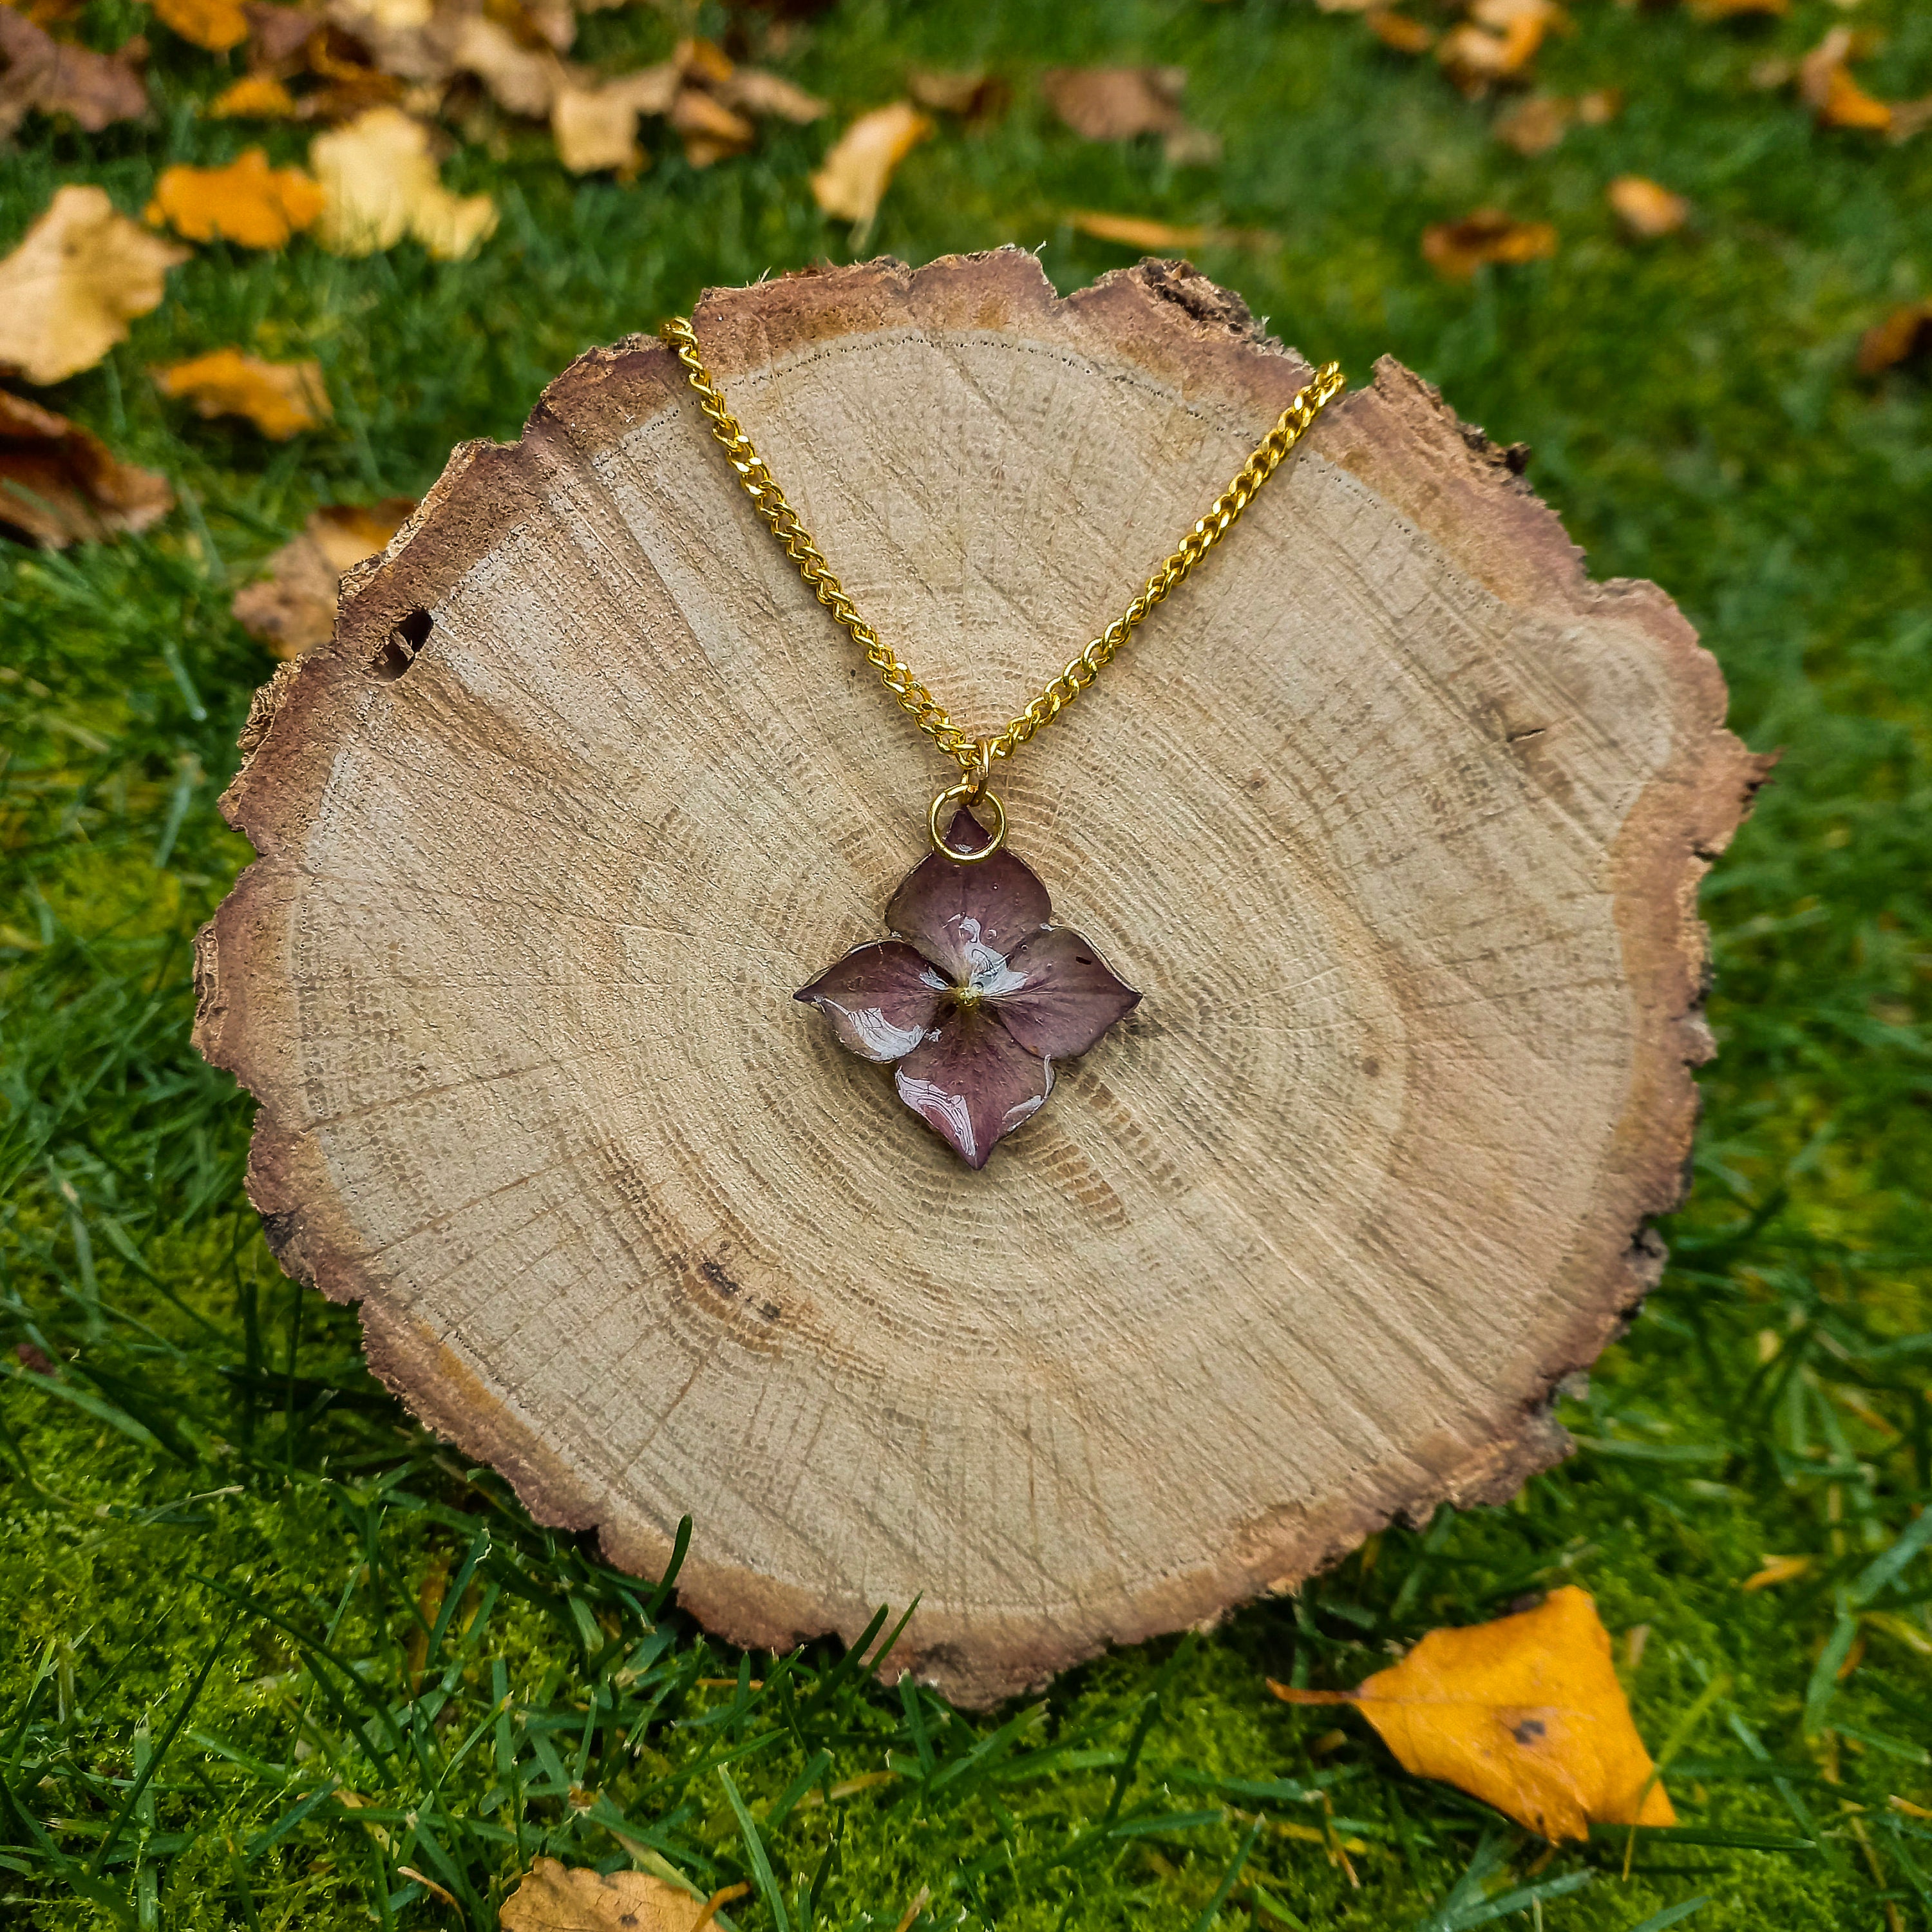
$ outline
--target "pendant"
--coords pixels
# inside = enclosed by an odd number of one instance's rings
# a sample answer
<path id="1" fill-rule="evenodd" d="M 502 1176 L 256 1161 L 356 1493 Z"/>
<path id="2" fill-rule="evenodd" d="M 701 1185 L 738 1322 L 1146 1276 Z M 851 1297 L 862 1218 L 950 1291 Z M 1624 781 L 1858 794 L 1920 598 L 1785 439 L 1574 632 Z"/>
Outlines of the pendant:
<path id="1" fill-rule="evenodd" d="M 934 848 L 902 880 L 886 909 L 885 922 L 896 938 L 855 947 L 794 996 L 826 1014 L 842 1044 L 867 1060 L 896 1064 L 898 1094 L 974 1169 L 983 1168 L 996 1142 L 1037 1113 L 1053 1088 L 1054 1061 L 1081 1054 L 1141 1001 L 1077 932 L 1050 925 L 1050 898 L 1036 874 L 1004 846 L 1004 814 L 991 793 L 980 794 L 998 816 L 993 832 L 982 828 L 969 807 L 974 788 L 962 785 L 936 799 L 928 820 Z M 943 837 L 938 830 L 940 807 L 956 796 L 963 800 Z"/>

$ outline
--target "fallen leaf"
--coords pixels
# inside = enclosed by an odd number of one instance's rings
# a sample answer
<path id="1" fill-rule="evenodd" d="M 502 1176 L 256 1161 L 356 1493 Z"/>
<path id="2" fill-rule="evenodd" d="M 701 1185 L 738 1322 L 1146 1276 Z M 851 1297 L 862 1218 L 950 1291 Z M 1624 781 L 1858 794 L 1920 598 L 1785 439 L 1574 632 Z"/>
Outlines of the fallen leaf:
<path id="1" fill-rule="evenodd" d="M 934 123 L 908 101 L 898 101 L 862 115 L 849 126 L 827 154 L 823 167 L 810 178 L 817 204 L 826 214 L 853 222 L 861 232 L 869 228 L 896 168 L 912 148 L 933 133 Z"/>
<path id="2" fill-rule="evenodd" d="M 1832 28 L 1799 64 L 1798 76 L 1801 95 L 1822 126 L 1885 132 L 1891 129 L 1893 112 L 1890 106 L 1866 93 L 1850 76 L 1846 64 L 1858 44 L 1850 28 L 1841 26 Z"/>
<path id="3" fill-rule="evenodd" d="M 1580 124 L 1591 126 L 1606 125 L 1621 113 L 1624 103 L 1623 91 L 1616 88 L 1595 89 L 1576 98 L 1574 103 L 1576 118 Z"/>
<path id="4" fill-rule="evenodd" d="M 1049 105 L 1066 125 L 1084 138 L 1096 140 L 1126 140 L 1147 134 L 1161 134 L 1167 159 L 1178 165 L 1210 165 L 1220 157 L 1220 138 L 1190 124 L 1178 106 L 1187 79 L 1185 68 L 1171 67 L 1053 69 L 1040 76 L 1040 88 Z"/>
<path id="5" fill-rule="evenodd" d="M 756 134 L 754 124 L 700 87 L 685 86 L 677 93 L 668 116 L 671 126 L 682 136 L 686 158 L 692 166 L 701 168 L 748 149 Z"/>
<path id="6" fill-rule="evenodd" d="M 495 230 L 496 208 L 488 194 L 460 197 L 441 186 L 428 128 L 392 106 L 370 108 L 342 128 L 317 136 L 310 146 L 310 164 L 326 199 L 316 232 L 321 245 L 338 254 L 358 256 L 386 249 L 413 235 L 436 260 L 456 260 L 468 255 Z"/>
<path id="7" fill-rule="evenodd" d="M 482 14 L 464 16 L 454 32 L 447 56 L 451 70 L 472 74 L 482 80 L 498 104 L 510 113 L 528 118 L 546 118 L 567 75 L 562 63 L 548 44 L 536 50 L 524 45 L 500 22 Z"/>
<path id="8" fill-rule="evenodd" d="M 150 371 L 164 395 L 190 400 L 204 418 L 232 414 L 244 416 L 272 440 L 284 440 L 326 420 L 332 413 L 320 365 L 313 360 L 286 364 L 272 363 L 230 347 Z"/>
<path id="9" fill-rule="evenodd" d="M 0 7 L 0 59 L 6 64 L 0 76 L 0 139 L 11 136 L 29 111 L 68 116 L 84 131 L 98 132 L 115 122 L 138 117 L 147 110 L 147 91 L 126 50 L 107 56 L 56 40 L 12 7 Z"/>
<path id="10" fill-rule="evenodd" d="M 1856 361 L 1859 374 L 1873 376 L 1912 358 L 1932 355 L 1932 299 L 1895 308 L 1885 319 L 1867 330 L 1862 338 Z M 1756 1578 L 1744 1587 L 1754 1587 Z"/>
<path id="11" fill-rule="evenodd" d="M 560 159 L 566 167 L 576 174 L 610 169 L 627 176 L 637 172 L 646 159 L 636 137 L 640 116 L 668 114 L 683 83 L 676 64 L 667 62 L 590 86 L 568 82 L 560 89 L 550 109 L 550 123 Z"/>
<path id="12" fill-rule="evenodd" d="M 1497 136 L 1523 156 L 1533 157 L 1550 151 L 1561 142 L 1575 117 L 1574 104 L 1565 98 L 1544 94 L 1530 95 L 1496 120 L 1493 128 Z"/>
<path id="13" fill-rule="evenodd" d="M 164 298 L 166 270 L 188 259 L 190 251 L 156 236 L 116 211 L 106 192 L 97 186 L 74 184 L 61 188 L 16 248 L 0 263 L 0 369 L 14 369 L 36 385 L 53 383 L 94 365 L 128 333 L 128 319 L 152 311 Z"/>
<path id="14" fill-rule="evenodd" d="M 1430 1632 L 1394 1668 L 1375 1674 L 1354 1692 L 1308 1692 L 1270 1682 L 1274 1694 L 1290 1704 L 1356 1704 L 1407 1772 L 1454 1784 L 1552 1840 L 1587 1838 L 1589 1822 L 1670 1826 L 1676 1814 L 1636 1729 L 1612 1663 L 1610 1640 L 1587 1593 L 1572 1585 L 1553 1591 L 1539 1608 L 1480 1625 Z"/>
<path id="15" fill-rule="evenodd" d="M 633 1870 L 604 1874 L 586 1868 L 569 1868 L 554 1860 L 541 1858 L 499 1910 L 503 1932 L 703 1932 L 721 1904 L 748 1893 L 749 1886 L 740 1885 L 702 1901 L 650 1874 Z"/>
<path id="16" fill-rule="evenodd" d="M 1436 46 L 1437 58 L 1452 80 L 1472 98 L 1482 94 L 1498 80 L 1519 76 L 1526 69 L 1549 32 L 1567 19 L 1554 0 L 1471 0 L 1468 20 L 1445 34 Z"/>
<path id="17" fill-rule="evenodd" d="M 255 74 L 243 76 L 214 98 L 205 111 L 213 118 L 287 118 L 296 116 L 297 104 L 281 80 L 267 74 Z"/>
<path id="18" fill-rule="evenodd" d="M 1227 230 L 1204 226 L 1177 226 L 1153 220 L 1090 211 L 1075 211 L 1066 218 L 1076 231 L 1102 240 L 1158 254 L 1213 247 L 1230 247 L 1258 249 L 1277 245 L 1280 238 L 1267 231 Z"/>
<path id="19" fill-rule="evenodd" d="M 1676 231 L 1684 226 L 1690 212 L 1689 202 L 1647 178 L 1626 175 L 1610 182 L 1605 196 L 1612 211 L 1635 236 L 1653 239 Z"/>
<path id="20" fill-rule="evenodd" d="M 714 83 L 712 92 L 726 106 L 746 115 L 783 119 L 796 124 L 807 124 L 829 112 L 829 105 L 783 77 L 764 69 L 740 66 L 722 80 Z"/>
<path id="21" fill-rule="evenodd" d="M 1709 22 L 1751 15 L 1784 16 L 1790 11 L 1790 0 L 1690 0 L 1688 10 L 1698 20 Z"/>
<path id="22" fill-rule="evenodd" d="M 98 540 L 114 533 L 144 530 L 172 508 L 175 498 L 164 476 L 119 461 L 93 433 L 26 400 L 0 390 L 0 529 L 44 548 L 63 548 L 77 540 Z"/>
<path id="23" fill-rule="evenodd" d="M 1756 1591 L 1802 1578 L 1814 1566 L 1814 1559 L 1809 1556 L 1780 1556 L 1768 1555 L 1762 1558 L 1762 1568 L 1742 1582 L 1740 1587 L 1747 1591 Z"/>
<path id="24" fill-rule="evenodd" d="M 908 71 L 908 90 L 913 100 L 924 109 L 948 113 L 971 123 L 984 123 L 1004 114 L 1010 100 L 1010 89 L 1004 80 L 980 69 L 960 70 L 930 70 L 915 69 Z"/>
<path id="25" fill-rule="evenodd" d="M 412 500 L 394 497 L 368 506 L 327 506 L 310 514 L 301 534 L 266 559 L 267 576 L 239 591 L 232 604 L 234 616 L 278 658 L 291 659 L 327 641 L 332 632 L 341 577 L 352 566 L 382 549 L 416 507 Z"/>
<path id="26" fill-rule="evenodd" d="M 1384 7 L 1374 7 L 1364 12 L 1364 22 L 1383 44 L 1399 52 L 1414 56 L 1426 51 L 1436 41 L 1434 30 L 1412 17 Z"/>
<path id="27" fill-rule="evenodd" d="M 242 44 L 250 34 L 249 22 L 238 0 L 151 0 L 155 16 L 182 38 L 212 52 L 225 52 Z"/>
<path id="28" fill-rule="evenodd" d="M 1421 247 L 1425 258 L 1445 280 L 1467 280 L 1485 263 L 1520 264 L 1554 255 L 1558 246 L 1558 232 L 1547 222 L 1518 222 L 1497 208 L 1478 209 L 1457 222 L 1432 225 L 1424 231 Z"/>
<path id="29" fill-rule="evenodd" d="M 250 26 L 249 58 L 256 70 L 276 65 L 299 56 L 324 24 L 316 13 L 304 8 L 277 4 L 277 0 L 242 0 L 242 9 Z"/>
<path id="30" fill-rule="evenodd" d="M 221 238 L 254 248 L 275 249 L 316 220 L 324 206 L 322 190 L 311 178 L 299 170 L 272 170 L 263 149 L 253 148 L 225 168 L 200 169 L 180 165 L 169 167 L 160 177 L 145 217 L 152 224 L 166 224 L 190 239 L 204 242 Z"/>

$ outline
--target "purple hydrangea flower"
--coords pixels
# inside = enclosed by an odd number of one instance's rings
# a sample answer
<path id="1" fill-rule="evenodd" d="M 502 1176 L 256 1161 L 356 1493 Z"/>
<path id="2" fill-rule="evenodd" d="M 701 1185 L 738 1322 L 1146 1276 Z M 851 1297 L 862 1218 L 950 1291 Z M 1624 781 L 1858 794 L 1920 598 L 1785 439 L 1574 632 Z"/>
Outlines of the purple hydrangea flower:
<path id="1" fill-rule="evenodd" d="M 974 1169 L 983 1167 L 996 1142 L 1036 1113 L 1053 1088 L 1053 1061 L 1081 1054 L 1138 1003 L 1142 994 L 1124 984 L 1078 933 L 1049 926 L 1051 900 L 1036 874 L 1004 849 L 984 862 L 962 866 L 934 852 L 921 861 L 902 883 L 886 910 L 886 924 L 900 938 L 856 947 L 794 995 L 826 1015 L 843 1045 L 870 1061 L 896 1064 L 897 1092 Z M 956 850 L 978 850 L 987 835 L 963 807 L 946 836 Z"/>

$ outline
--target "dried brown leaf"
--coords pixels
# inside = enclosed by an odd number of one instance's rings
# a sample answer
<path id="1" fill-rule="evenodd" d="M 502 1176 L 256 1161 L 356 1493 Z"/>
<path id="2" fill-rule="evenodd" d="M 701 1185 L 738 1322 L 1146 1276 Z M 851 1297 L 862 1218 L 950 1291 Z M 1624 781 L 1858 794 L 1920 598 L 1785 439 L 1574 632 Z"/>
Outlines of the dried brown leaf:
<path id="1" fill-rule="evenodd" d="M 1415 56 L 1426 51 L 1436 41 L 1434 30 L 1413 17 L 1384 7 L 1374 7 L 1364 12 L 1364 22 L 1382 44 L 1399 52 Z"/>
<path id="2" fill-rule="evenodd" d="M 237 80 L 208 104 L 206 112 L 215 118 L 279 119 L 292 118 L 297 112 L 296 103 L 282 80 L 270 74 L 254 74 Z"/>
<path id="3" fill-rule="evenodd" d="M 164 396 L 189 400 L 204 418 L 234 414 L 250 421 L 265 436 L 284 441 L 328 418 L 332 413 L 319 362 L 310 360 L 286 364 L 272 363 L 229 347 L 150 371 Z"/>
<path id="4" fill-rule="evenodd" d="M 1005 80 L 980 69 L 949 71 L 913 70 L 908 74 L 908 90 L 914 103 L 927 110 L 951 114 L 971 124 L 982 124 L 1001 117 L 1010 104 L 1011 89 Z"/>
<path id="5" fill-rule="evenodd" d="M 498 211 L 488 195 L 459 197 L 442 186 L 428 128 L 392 106 L 369 109 L 345 127 L 316 137 L 310 147 L 310 166 L 325 196 L 325 207 L 315 232 L 322 247 L 344 255 L 366 255 L 413 236 L 437 260 L 458 260 L 472 252 L 495 230 Z"/>
<path id="6" fill-rule="evenodd" d="M 320 14 L 304 8 L 277 4 L 277 0 L 242 0 L 242 9 L 250 27 L 249 58 L 256 68 L 277 66 L 300 55 L 313 35 L 326 24 Z"/>
<path id="7" fill-rule="evenodd" d="M 1093 211 L 1074 211 L 1066 218 L 1075 230 L 1099 239 L 1156 254 L 1169 254 L 1213 247 L 1259 250 L 1279 245 L 1280 237 L 1268 231 L 1231 230 L 1206 226 L 1172 225 L 1160 220 Z"/>
<path id="8" fill-rule="evenodd" d="M 1446 280 L 1468 280 L 1486 263 L 1518 264 L 1554 255 L 1558 236 L 1554 226 L 1546 222 L 1518 222 L 1497 208 L 1478 208 L 1457 222 L 1432 225 L 1424 231 L 1421 246 L 1425 259 Z"/>
<path id="9" fill-rule="evenodd" d="M 700 1932 L 712 1920 L 718 1905 L 746 1892 L 749 1887 L 740 1886 L 702 1901 L 650 1874 L 632 1870 L 603 1874 L 586 1868 L 567 1868 L 556 1861 L 539 1858 L 514 1892 L 504 1900 L 499 1914 L 504 1932 Z"/>
<path id="10" fill-rule="evenodd" d="M 827 154 L 823 167 L 812 176 L 812 188 L 818 205 L 826 214 L 853 222 L 861 230 L 869 228 L 896 169 L 911 148 L 933 133 L 934 123 L 909 102 L 901 100 L 871 111 L 852 122 Z"/>
<path id="11" fill-rule="evenodd" d="M 29 112 L 66 116 L 86 132 L 98 132 L 115 122 L 138 117 L 147 110 L 147 91 L 126 50 L 107 56 L 53 38 L 40 26 L 10 7 L 0 7 L 0 139 L 10 136 Z"/>
<path id="12" fill-rule="evenodd" d="M 1121 141 L 1148 134 L 1160 134 L 1168 159 L 1178 165 L 1209 165 L 1220 157 L 1219 137 L 1189 124 L 1178 105 L 1187 80 L 1185 68 L 1171 67 L 1055 69 L 1042 74 L 1039 85 L 1049 105 L 1066 125 L 1084 139 Z"/>
<path id="13" fill-rule="evenodd" d="M 76 184 L 60 188 L 16 249 L 0 263 L 0 369 L 13 369 L 36 384 L 52 383 L 92 366 L 128 334 L 128 319 L 152 311 L 164 298 L 166 270 L 188 259 L 190 251 L 153 235 L 116 212 L 104 189 Z"/>
<path id="14" fill-rule="evenodd" d="M 668 116 L 670 124 L 682 139 L 686 158 L 692 166 L 702 167 L 747 151 L 755 136 L 755 125 L 700 87 L 688 85 L 680 89 Z"/>
<path id="15" fill-rule="evenodd" d="M 559 91 L 571 78 L 562 61 L 547 44 L 532 49 L 500 22 L 478 14 L 463 18 L 450 35 L 448 57 L 450 70 L 476 75 L 505 111 L 528 119 L 548 117 Z"/>
<path id="16" fill-rule="evenodd" d="M 807 124 L 829 112 L 829 105 L 777 74 L 760 68 L 740 66 L 711 88 L 716 98 L 728 108 L 747 116 L 783 119 L 797 124 Z"/>
<path id="17" fill-rule="evenodd" d="M 1688 10 L 1699 20 L 1716 21 L 1746 16 L 1786 16 L 1790 10 L 1790 0 L 1689 0 Z"/>
<path id="18" fill-rule="evenodd" d="M 680 70 L 674 63 L 666 62 L 590 86 L 568 83 L 560 90 L 551 110 L 551 126 L 560 159 L 566 167 L 577 174 L 610 169 L 627 176 L 636 173 L 646 159 L 636 138 L 639 116 L 668 113 L 682 84 Z"/>
<path id="19" fill-rule="evenodd" d="M 1537 94 L 1527 98 L 1497 119 L 1493 128 L 1497 137 L 1527 158 L 1550 151 L 1561 142 L 1575 117 L 1574 104 L 1567 98 Z"/>
<path id="20" fill-rule="evenodd" d="M 165 477 L 119 461 L 93 433 L 23 398 L 0 391 L 0 530 L 44 548 L 63 548 L 78 540 L 99 540 L 114 533 L 144 530 L 166 514 L 175 500 Z"/>
<path id="21" fill-rule="evenodd" d="M 1688 201 L 1646 177 L 1625 175 L 1614 180 L 1606 190 L 1606 197 L 1613 212 L 1633 234 L 1645 238 L 1657 238 L 1682 228 L 1691 212 Z"/>
<path id="22" fill-rule="evenodd" d="M 1881 321 L 1867 330 L 1862 338 L 1856 362 L 1859 374 L 1870 377 L 1910 360 L 1932 355 L 1932 299 L 1897 308 Z M 1767 1564 L 1778 1562 L 1809 1559 L 1766 1559 Z M 1748 1588 L 1758 1586 L 1755 1578 L 1744 1586 Z"/>
<path id="23" fill-rule="evenodd" d="M 151 224 L 166 223 L 188 238 L 205 242 L 219 238 L 258 249 L 278 249 L 296 232 L 310 226 L 322 213 L 324 197 L 317 184 L 301 170 L 272 170 L 263 149 L 252 148 L 224 169 L 198 169 L 177 164 L 163 172 L 146 214 Z"/>
<path id="24" fill-rule="evenodd" d="M 151 0 L 155 16 L 182 38 L 212 52 L 225 52 L 242 44 L 249 36 L 249 23 L 238 0 Z"/>
<path id="25" fill-rule="evenodd" d="M 232 601 L 233 615 L 278 658 L 292 658 L 327 641 L 332 632 L 341 577 L 353 566 L 382 549 L 416 507 L 412 500 L 393 497 L 368 506 L 327 506 L 310 514 L 302 533 L 266 560 L 267 577 L 244 588 Z"/>

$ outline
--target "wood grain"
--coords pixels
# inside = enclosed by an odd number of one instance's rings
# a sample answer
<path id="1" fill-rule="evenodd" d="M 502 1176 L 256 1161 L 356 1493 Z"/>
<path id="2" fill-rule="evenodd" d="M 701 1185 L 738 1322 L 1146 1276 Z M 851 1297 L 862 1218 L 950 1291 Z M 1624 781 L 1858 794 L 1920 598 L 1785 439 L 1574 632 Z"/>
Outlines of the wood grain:
<path id="1" fill-rule="evenodd" d="M 226 808 L 260 853 L 201 940 L 198 1042 L 260 1100 L 248 1185 L 286 1268 L 361 1306 L 371 1362 L 427 1424 L 506 1471 L 540 1520 L 597 1532 L 614 1562 L 652 1573 L 686 1511 L 696 1523 L 682 1599 L 731 1639 L 775 1646 L 922 1598 L 899 1659 L 959 1700 L 986 1703 L 1116 1642 L 1192 1623 L 1309 1575 L 1390 1518 L 1504 1495 L 1564 1451 L 1549 1400 L 1625 1323 L 1661 1264 L 1648 1220 L 1679 1199 L 1708 1040 L 1696 884 L 1766 769 L 1726 732 L 1717 666 L 1654 586 L 1588 581 L 1555 518 L 1430 389 L 1392 362 L 1329 412 L 1196 579 L 1150 620 L 1097 688 L 1002 775 L 1014 847 L 1046 880 L 1056 909 L 1147 996 L 976 1175 L 962 1166 L 791 993 L 880 923 L 946 770 L 896 713 L 756 520 L 662 346 L 640 338 L 584 356 L 551 386 L 516 446 L 466 445 L 384 556 L 351 574 L 332 644 L 281 673 L 258 704 Z M 886 261 L 708 296 L 694 319 L 714 372 L 862 610 L 967 722 L 994 726 L 1107 620 L 1219 488 L 1310 370 L 1191 269 L 1151 262 L 1058 301 L 1030 255 L 1006 250 L 908 270 Z"/>

